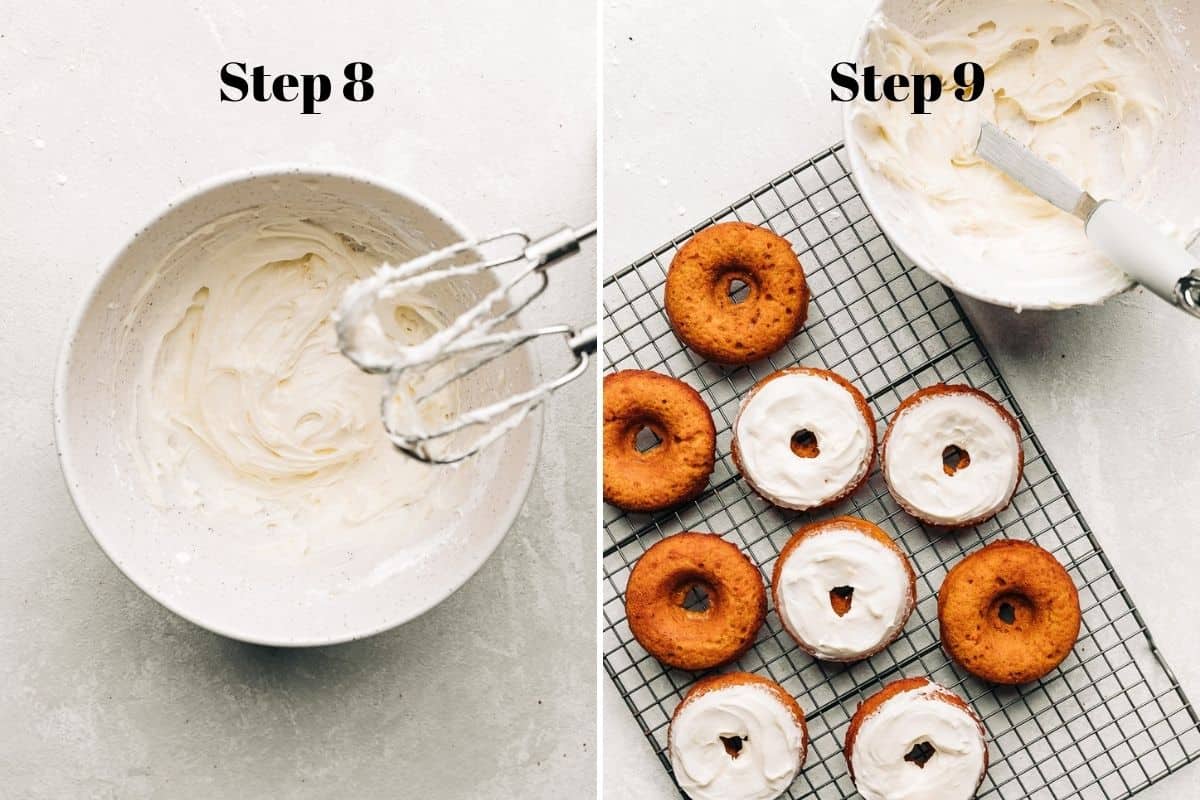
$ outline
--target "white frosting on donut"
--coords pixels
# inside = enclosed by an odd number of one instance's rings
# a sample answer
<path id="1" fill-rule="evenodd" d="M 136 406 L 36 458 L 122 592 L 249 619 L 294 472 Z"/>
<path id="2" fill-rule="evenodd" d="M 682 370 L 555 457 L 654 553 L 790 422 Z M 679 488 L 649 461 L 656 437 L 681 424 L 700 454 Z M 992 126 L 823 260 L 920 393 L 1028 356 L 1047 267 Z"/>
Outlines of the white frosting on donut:
<path id="1" fill-rule="evenodd" d="M 907 620 L 913 605 L 910 576 L 902 556 L 882 543 L 848 525 L 835 526 L 807 536 L 786 555 L 775 591 L 777 610 L 786 628 L 806 650 L 822 660 L 851 661 L 861 658 L 894 639 Z M 835 587 L 853 587 L 849 610 L 839 617 L 831 604 L 830 593 Z"/>
<path id="2" fill-rule="evenodd" d="M 850 761 L 857 790 L 867 800 L 967 800 L 974 796 L 986 765 L 986 748 L 980 723 L 974 714 L 947 701 L 945 688 L 933 683 L 889 697 L 860 724 L 852 746 Z M 922 767 L 904 758 L 920 743 L 930 744 L 935 750 Z"/>
<path id="3" fill-rule="evenodd" d="M 743 474 L 759 493 L 778 506 L 803 511 L 828 503 L 862 478 L 869 466 L 873 445 L 872 432 L 853 395 L 839 383 L 817 374 L 797 372 L 782 375 L 761 384 L 741 406 L 734 427 Z M 819 452 L 814 458 L 797 456 L 791 449 L 792 437 L 801 430 L 808 430 L 815 436 Z"/>
<path id="4" fill-rule="evenodd" d="M 893 422 L 886 441 L 882 468 L 890 490 L 899 502 L 930 522 L 948 525 L 990 516 L 1007 505 L 1016 487 L 1020 468 L 1020 452 L 1018 439 L 1004 417 L 984 399 L 972 394 L 953 392 L 927 396 L 901 412 Z M 970 464 L 951 475 L 945 473 L 942 451 L 952 445 L 966 451 Z"/>
<path id="5" fill-rule="evenodd" d="M 772 800 L 784 792 L 794 780 L 804 761 L 804 733 L 790 711 L 769 688 L 753 683 L 744 683 L 711 690 L 687 702 L 672 720 L 669 731 L 670 759 L 677 782 L 692 800 Z M 721 737 L 740 737 L 742 747 L 735 757 L 729 753 Z"/>

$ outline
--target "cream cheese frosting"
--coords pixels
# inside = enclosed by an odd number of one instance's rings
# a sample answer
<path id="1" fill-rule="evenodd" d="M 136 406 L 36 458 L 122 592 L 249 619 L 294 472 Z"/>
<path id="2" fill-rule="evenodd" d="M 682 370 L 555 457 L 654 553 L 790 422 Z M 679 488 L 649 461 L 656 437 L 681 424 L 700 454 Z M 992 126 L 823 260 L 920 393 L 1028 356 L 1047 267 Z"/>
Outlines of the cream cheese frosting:
<path id="1" fill-rule="evenodd" d="M 946 392 L 926 396 L 897 414 L 890 427 L 885 442 L 882 468 L 890 491 L 904 507 L 918 512 L 922 518 L 937 524 L 952 525 L 993 515 L 1009 503 L 1020 475 L 1020 447 L 1018 438 L 1004 417 L 982 397 L 962 392 Z M 970 464 L 947 475 L 942 454 L 949 445 L 967 451 Z"/>
<path id="2" fill-rule="evenodd" d="M 874 444 L 873 433 L 850 391 L 830 378 L 808 372 L 789 372 L 763 381 L 742 404 L 734 425 L 739 459 L 743 474 L 759 493 L 776 505 L 795 510 L 814 508 L 835 499 L 860 480 L 869 468 Z M 793 436 L 804 429 L 815 437 L 819 453 L 813 457 L 800 457 L 792 449 Z"/>
<path id="3" fill-rule="evenodd" d="M 672 720 L 669 731 L 670 758 L 676 781 L 692 800 L 772 800 L 782 794 L 794 780 L 803 763 L 804 734 L 791 712 L 768 688 L 750 682 L 715 688 L 687 701 Z M 728 752 L 722 737 L 740 739 L 740 750 L 735 757 Z"/>
<path id="4" fill-rule="evenodd" d="M 252 209 L 217 220 L 181 246 L 187 264 L 157 270 L 148 285 L 179 281 L 175 294 L 145 290 L 126 320 L 128 330 L 149 325 L 138 333 L 143 365 L 136 379 L 137 409 L 130 445 L 154 501 L 164 507 L 185 507 L 257 518 L 265 527 L 345 528 L 393 518 L 395 513 L 436 493 L 438 471 L 398 455 L 384 435 L 379 416 L 383 378 L 363 373 L 339 352 L 331 315 L 347 286 L 375 270 L 381 256 L 348 236 L 311 220 L 262 218 Z M 383 322 L 386 335 L 402 343 L 418 343 L 445 326 L 444 314 L 429 298 L 416 294 L 395 299 Z M 448 393 L 423 413 L 436 417 L 453 414 L 456 398 Z"/>
<path id="5" fill-rule="evenodd" d="M 1098 198 L 1123 199 L 1134 208 L 1144 203 L 1144 179 L 1163 158 L 1165 133 L 1181 110 L 1172 87 L 1182 85 L 1169 72 L 1182 57 L 1178 43 L 1156 39 L 1135 15 L 1117 13 L 1090 0 L 1013 0 L 957 5 L 941 0 L 925 9 L 921 25 L 936 32 L 919 37 L 879 15 L 870 22 L 859 61 L 886 73 L 941 75 L 946 91 L 925 115 L 912 114 L 911 102 L 857 100 L 848 107 L 849 139 L 869 168 L 891 184 L 892 192 L 873 192 L 872 210 L 886 223 L 901 227 L 907 253 L 936 276 L 972 295 L 1021 307 L 1048 307 L 1097 302 L 1129 286 L 1129 279 L 1087 242 L 1081 221 L 1041 200 L 977 157 L 974 150 L 982 122 L 992 121 Z M 987 77 L 982 97 L 971 103 L 954 99 L 954 66 L 969 60 L 983 65 Z"/>
<path id="6" fill-rule="evenodd" d="M 807 535 L 786 554 L 775 589 L 776 607 L 787 630 L 811 653 L 822 660 L 851 661 L 861 658 L 893 640 L 907 621 L 913 602 L 908 568 L 898 553 L 870 536 L 847 525 L 835 526 Z M 834 589 L 847 586 L 853 589 L 850 606 L 844 615 L 837 615 L 829 596 Z"/>
<path id="7" fill-rule="evenodd" d="M 867 800 L 968 800 L 973 797 L 986 767 L 986 747 L 981 723 L 974 714 L 946 700 L 949 690 L 930 683 L 897 694 L 887 699 L 860 723 L 853 742 L 850 759 L 856 789 Z M 934 751 L 922 767 L 904 758 L 915 746 L 923 743 L 931 745 Z"/>

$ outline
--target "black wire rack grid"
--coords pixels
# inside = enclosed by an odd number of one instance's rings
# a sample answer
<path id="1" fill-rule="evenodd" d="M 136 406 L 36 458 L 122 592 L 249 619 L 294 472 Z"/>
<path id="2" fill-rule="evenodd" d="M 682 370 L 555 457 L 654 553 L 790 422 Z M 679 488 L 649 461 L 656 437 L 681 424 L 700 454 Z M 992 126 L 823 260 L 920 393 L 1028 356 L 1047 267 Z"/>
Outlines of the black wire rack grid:
<path id="1" fill-rule="evenodd" d="M 769 676 L 794 695 L 807 714 L 811 742 L 805 767 L 785 796 L 789 798 L 845 798 L 855 794 L 841 750 L 844 734 L 857 704 L 895 678 L 925 675 L 968 698 L 989 732 L 989 768 L 979 798 L 1127 798 L 1200 756 L 1200 722 L 1128 595 L 953 294 L 900 257 L 869 215 L 850 174 L 841 143 L 813 157 L 604 281 L 606 370 L 647 369 L 674 375 L 702 392 L 718 429 L 716 466 L 708 488 L 695 502 L 657 515 L 627 513 L 605 505 L 603 664 L 668 772 L 667 731 L 672 712 L 699 674 L 666 668 L 646 653 L 630 634 L 624 608 L 624 589 L 632 566 L 648 547 L 670 534 L 687 530 L 718 532 L 739 545 L 769 580 L 775 557 L 796 527 L 816 519 L 845 513 L 863 517 L 885 528 L 909 553 L 918 577 L 918 602 L 902 638 L 871 659 L 852 665 L 823 664 L 797 648 L 771 609 L 753 648 L 731 668 Z M 867 397 L 881 429 L 902 399 L 919 388 L 941 382 L 966 383 L 988 392 L 1012 412 L 1022 427 L 1025 472 L 1010 506 L 995 518 L 962 533 L 938 535 L 900 510 L 889 495 L 877 469 L 851 498 L 817 516 L 784 511 L 761 500 L 738 476 L 730 455 L 730 430 L 740 399 L 759 378 L 795 363 L 832 369 L 853 382 Z M 948 568 L 969 552 L 1000 536 L 1034 540 L 1064 563 L 1079 588 L 1084 620 L 1077 646 L 1060 667 L 1039 682 L 1015 688 L 991 686 L 969 676 L 948 659 L 939 644 L 935 594 Z M 790 241 L 805 268 L 812 297 L 807 324 L 785 349 L 758 364 L 729 370 L 706 362 L 682 346 L 670 329 L 662 304 L 666 269 L 677 247 L 702 227 L 729 219 L 764 225 Z"/>

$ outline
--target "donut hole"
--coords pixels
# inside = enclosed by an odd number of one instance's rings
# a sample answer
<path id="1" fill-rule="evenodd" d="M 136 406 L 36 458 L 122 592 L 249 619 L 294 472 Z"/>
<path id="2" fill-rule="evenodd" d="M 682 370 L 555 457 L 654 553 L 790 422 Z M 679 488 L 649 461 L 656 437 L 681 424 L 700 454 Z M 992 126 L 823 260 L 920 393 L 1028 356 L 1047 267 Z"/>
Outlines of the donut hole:
<path id="1" fill-rule="evenodd" d="M 694 613 L 705 613 L 711 608 L 713 590 L 709 585 L 699 580 L 690 580 L 680 584 L 675 593 L 675 602 L 686 611 Z"/>
<path id="2" fill-rule="evenodd" d="M 638 431 L 635 438 L 635 449 L 640 453 L 646 453 L 656 448 L 662 443 L 662 439 L 650 426 L 643 426 Z"/>
<path id="3" fill-rule="evenodd" d="M 790 444 L 791 450 L 797 456 L 803 458 L 813 458 L 819 455 L 820 450 L 816 435 L 808 429 L 801 429 L 792 434 Z"/>
<path id="4" fill-rule="evenodd" d="M 952 476 L 958 471 L 964 469 L 970 465 L 970 457 L 968 452 L 964 449 L 956 445 L 951 444 L 944 448 L 942 455 L 943 470 L 948 476 Z"/>
<path id="5" fill-rule="evenodd" d="M 685 596 L 683 605 L 687 610 L 700 612 L 708 610 L 711 604 L 710 598 L 706 587 L 698 584 L 690 588 Z"/>
<path id="6" fill-rule="evenodd" d="M 852 602 L 852 598 L 854 590 L 853 586 L 838 586 L 830 590 L 829 595 L 831 606 L 836 614 L 840 617 L 845 615 L 850 610 Z"/>
<path id="7" fill-rule="evenodd" d="M 925 765 L 936 752 L 936 748 L 927 741 L 922 741 L 914 744 L 910 750 L 904 757 L 904 761 L 914 764 L 918 767 L 923 769 Z"/>
<path id="8" fill-rule="evenodd" d="M 724 282 L 725 294 L 731 304 L 740 304 L 749 299 L 753 285 L 748 274 L 736 271 L 728 273 L 724 276 Z"/>
<path id="9" fill-rule="evenodd" d="M 741 753 L 743 746 L 743 737 L 737 736 L 719 736 L 720 739 L 725 748 L 726 752 L 731 758 L 736 759 Z"/>
<path id="10" fill-rule="evenodd" d="M 998 596 L 993 600 L 989 609 L 989 618 L 993 621 L 993 626 L 1001 630 L 1009 630 L 1023 628 L 1032 623 L 1035 614 L 1032 602 L 1024 595 L 1014 592 L 1007 592 Z"/>

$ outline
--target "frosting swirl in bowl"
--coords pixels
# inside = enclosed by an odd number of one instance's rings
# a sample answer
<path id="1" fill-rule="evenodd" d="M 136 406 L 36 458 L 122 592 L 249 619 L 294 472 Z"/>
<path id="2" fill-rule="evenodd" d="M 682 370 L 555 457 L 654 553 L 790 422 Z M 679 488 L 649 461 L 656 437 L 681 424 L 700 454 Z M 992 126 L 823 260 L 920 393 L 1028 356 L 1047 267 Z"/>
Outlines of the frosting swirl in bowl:
<path id="1" fill-rule="evenodd" d="M 169 307 L 157 309 L 155 331 L 142 333 L 143 365 L 137 384 L 137 414 L 131 447 L 155 503 L 255 515 L 266 525 L 355 526 L 418 501 L 433 491 L 437 470 L 397 455 L 382 431 L 379 416 L 382 377 L 362 373 L 339 352 L 331 315 L 347 286 L 376 268 L 380 258 L 354 239 L 315 222 L 300 219 L 264 220 L 252 211 L 228 215 L 204 229 L 186 250 L 187 274 L 194 276 L 195 289 L 153 299 Z M 444 326 L 444 313 L 428 298 L 416 294 L 394 299 L 384 332 L 397 341 L 416 344 Z M 432 416 L 453 414 L 456 397 L 450 392 L 422 412 Z M 129 314 L 126 327 L 132 328 L 151 302 L 147 291 Z M 166 278 L 157 272 L 150 283 Z"/>
<path id="2" fill-rule="evenodd" d="M 999 3 L 911 3 L 884 1 L 881 13 L 869 21 L 856 61 L 876 67 L 881 75 L 932 74 L 945 85 L 942 97 L 924 114 L 914 114 L 911 100 L 868 102 L 861 96 L 846 106 L 846 135 L 857 180 L 875 218 L 906 254 L 937 278 L 974 297 L 1020 308 L 1052 308 L 1100 301 L 1130 286 L 1130 279 L 1087 242 L 1081 221 L 1036 197 L 974 154 L 982 122 L 993 122 L 1098 198 L 1120 199 L 1184 238 L 1180 227 L 1198 225 L 1180 165 L 1195 164 L 1190 148 L 1198 123 L 1186 110 L 1195 100 L 1194 61 L 1165 12 L 1148 3 L 1081 0 L 1008 0 Z M 969 103 L 955 99 L 954 67 L 967 61 L 981 64 L 987 75 L 982 96 Z"/>

